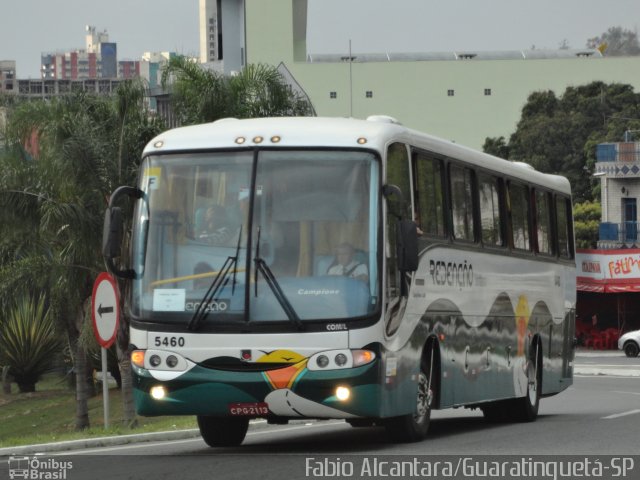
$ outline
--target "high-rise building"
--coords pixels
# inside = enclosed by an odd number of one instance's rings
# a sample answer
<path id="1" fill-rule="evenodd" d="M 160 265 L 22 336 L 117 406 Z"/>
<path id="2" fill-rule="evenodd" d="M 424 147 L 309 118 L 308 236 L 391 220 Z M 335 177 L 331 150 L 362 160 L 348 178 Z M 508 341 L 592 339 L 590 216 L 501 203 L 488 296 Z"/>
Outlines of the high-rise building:
<path id="1" fill-rule="evenodd" d="M 199 0 L 200 59 L 201 63 L 206 64 L 216 71 L 227 74 L 240 70 L 244 67 L 246 58 L 244 21 L 245 11 L 245 0 Z"/>

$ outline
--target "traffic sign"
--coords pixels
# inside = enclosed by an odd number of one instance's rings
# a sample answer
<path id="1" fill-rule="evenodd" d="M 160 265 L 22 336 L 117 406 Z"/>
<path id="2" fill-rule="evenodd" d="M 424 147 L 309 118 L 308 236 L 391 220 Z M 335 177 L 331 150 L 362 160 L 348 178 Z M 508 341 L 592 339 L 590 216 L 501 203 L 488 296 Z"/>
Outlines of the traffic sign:
<path id="1" fill-rule="evenodd" d="M 119 296 L 116 282 L 113 276 L 106 272 L 101 272 L 94 283 L 92 297 L 92 318 L 95 336 L 100 345 L 105 348 L 109 348 L 115 340 L 117 333 L 120 312 L 119 305 Z"/>

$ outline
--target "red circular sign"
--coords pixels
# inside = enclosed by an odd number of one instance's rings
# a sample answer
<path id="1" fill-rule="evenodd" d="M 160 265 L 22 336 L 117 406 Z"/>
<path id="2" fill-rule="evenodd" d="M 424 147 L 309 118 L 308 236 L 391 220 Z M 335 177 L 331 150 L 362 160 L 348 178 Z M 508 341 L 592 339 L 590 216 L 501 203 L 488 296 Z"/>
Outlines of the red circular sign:
<path id="1" fill-rule="evenodd" d="M 92 319 L 95 337 L 102 347 L 108 348 L 112 345 L 116 338 L 120 315 L 118 290 L 116 281 L 112 275 L 106 272 L 102 272 L 97 278 L 93 286 L 92 301 Z"/>

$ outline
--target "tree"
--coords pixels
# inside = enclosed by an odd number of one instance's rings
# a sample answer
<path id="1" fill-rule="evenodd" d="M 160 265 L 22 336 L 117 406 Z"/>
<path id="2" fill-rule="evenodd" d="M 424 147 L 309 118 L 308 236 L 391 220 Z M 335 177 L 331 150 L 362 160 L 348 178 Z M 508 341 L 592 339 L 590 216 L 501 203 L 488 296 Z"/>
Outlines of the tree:
<path id="1" fill-rule="evenodd" d="M 574 217 L 574 229 L 576 240 L 576 247 L 585 249 L 596 248 L 599 235 L 599 226 L 601 218 L 601 207 L 599 202 L 585 202 L 574 205 L 573 213 Z"/>
<path id="2" fill-rule="evenodd" d="M 81 429 L 89 426 L 86 377 L 90 374 L 86 343 L 81 341 L 81 334 L 86 328 L 93 280 L 104 267 L 100 249 L 103 217 L 110 193 L 121 183 L 132 183 L 138 165 L 141 147 L 161 130 L 161 124 L 143 108 L 134 86 L 126 84 L 134 93 L 119 91 L 120 97 L 101 97 L 82 93 L 43 101 L 28 102 L 17 106 L 10 116 L 7 139 L 11 152 L 1 157 L 0 201 L 3 213 L 0 217 L 2 232 L 24 232 L 26 223 L 31 229 L 25 239 L 20 240 L 17 234 L 9 234 L 15 239 L 4 244 L 0 274 L 0 293 L 4 294 L 19 287 L 34 289 L 48 293 L 57 318 L 64 319 L 64 330 L 71 348 L 76 378 L 77 401 L 76 428 Z M 21 146 L 36 131 L 40 148 L 38 158 L 28 158 Z"/>
<path id="3" fill-rule="evenodd" d="M 248 65 L 237 75 L 227 77 L 207 69 L 183 56 L 172 57 L 163 72 L 162 83 L 164 87 L 171 86 L 173 108 L 182 125 L 210 122 L 227 117 L 245 118 L 273 116 L 293 116 L 310 115 L 312 111 L 311 105 L 288 86 L 276 68 L 265 64 Z"/>
<path id="4" fill-rule="evenodd" d="M 593 82 L 586 85 L 567 88 L 560 98 L 552 91 L 532 92 L 522 110 L 522 115 L 506 146 L 502 138 L 487 138 L 484 145 L 485 151 L 514 160 L 522 161 L 530 164 L 540 171 L 567 176 L 571 183 L 575 202 L 593 201 L 596 184 L 590 174 L 595 163 L 595 147 L 598 143 L 621 140 L 625 131 L 635 124 L 630 118 L 640 118 L 640 94 L 634 93 L 632 85 L 606 84 L 602 82 Z"/>
<path id="5" fill-rule="evenodd" d="M 640 43 L 638 39 L 637 31 L 626 30 L 620 26 L 611 27 L 605 32 L 599 36 L 588 39 L 586 47 L 591 48 L 596 48 L 608 56 L 633 56 L 640 55 Z"/>
<path id="6" fill-rule="evenodd" d="M 509 149 L 505 139 L 503 136 L 496 138 L 486 138 L 483 147 L 483 151 L 492 155 L 505 159 L 509 157 Z"/>

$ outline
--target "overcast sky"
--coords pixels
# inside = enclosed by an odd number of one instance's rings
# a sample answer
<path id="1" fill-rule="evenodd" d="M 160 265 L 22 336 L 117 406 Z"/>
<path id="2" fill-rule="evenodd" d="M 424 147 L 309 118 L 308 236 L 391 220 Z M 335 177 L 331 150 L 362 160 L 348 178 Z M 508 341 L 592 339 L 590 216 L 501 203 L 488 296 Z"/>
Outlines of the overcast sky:
<path id="1" fill-rule="evenodd" d="M 589 37 L 598 36 L 613 25 L 636 30 L 640 24 L 640 0 L 309 0 L 308 49 L 310 53 L 342 53 L 347 51 L 350 38 L 353 52 L 451 51 L 456 50 L 514 50 L 535 48 L 557 48 L 565 38 L 571 48 L 583 48 Z M 111 41 L 118 42 L 118 59 L 137 59 L 145 51 L 175 51 L 186 54 L 198 55 L 198 0 L 0 0 L 0 60 L 16 60 L 18 78 L 39 77 L 40 52 L 84 48 L 85 25 L 89 24 L 108 31 Z"/>

